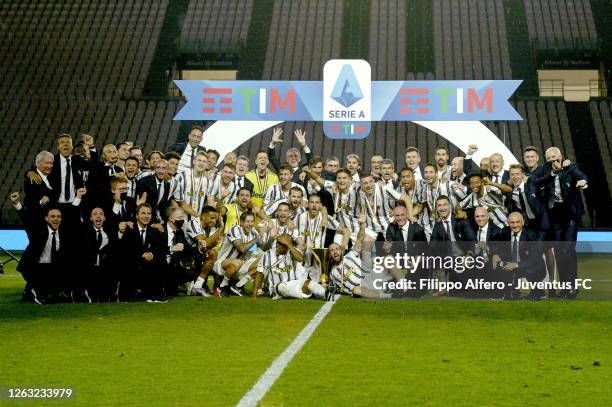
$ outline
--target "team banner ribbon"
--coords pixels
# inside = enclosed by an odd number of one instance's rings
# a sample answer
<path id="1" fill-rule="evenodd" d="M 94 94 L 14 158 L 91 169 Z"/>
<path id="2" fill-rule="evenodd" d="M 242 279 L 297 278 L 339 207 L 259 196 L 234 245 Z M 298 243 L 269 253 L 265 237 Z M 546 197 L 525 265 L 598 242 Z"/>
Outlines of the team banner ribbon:
<path id="1" fill-rule="evenodd" d="M 362 138 L 368 136 L 371 121 L 478 121 L 523 120 L 508 101 L 522 81 L 518 80 L 407 81 L 370 81 L 370 65 L 364 60 L 330 60 L 324 66 L 324 81 L 233 81 L 175 80 L 176 84 L 187 98 L 187 103 L 176 115 L 175 120 L 250 121 L 324 121 L 324 133 L 331 138 Z"/>

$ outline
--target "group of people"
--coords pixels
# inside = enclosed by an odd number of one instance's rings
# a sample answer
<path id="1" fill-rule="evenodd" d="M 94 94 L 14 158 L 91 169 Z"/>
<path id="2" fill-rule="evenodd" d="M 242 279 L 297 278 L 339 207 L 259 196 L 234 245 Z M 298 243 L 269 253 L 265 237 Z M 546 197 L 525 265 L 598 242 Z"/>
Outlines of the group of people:
<path id="1" fill-rule="evenodd" d="M 473 159 L 479 146 L 469 145 L 466 156 L 450 158 L 446 147 L 437 147 L 433 162 L 424 164 L 416 146 L 405 149 L 405 162 L 396 167 L 394 161 L 377 154 L 370 157 L 368 172 L 360 156 L 349 154 L 345 158 L 313 156 L 302 130 L 293 132 L 299 148 L 289 148 L 282 163 L 278 153 L 284 131 L 274 128 L 270 146 L 251 158 L 230 152 L 221 159 L 219 152 L 205 148 L 203 128 L 194 125 L 185 142 L 170 145 L 167 152 L 151 151 L 145 157 L 141 148 L 128 142 L 104 145 L 99 153 L 93 136 L 84 133 L 76 140 L 64 133 L 57 138 L 57 152 L 41 151 L 24 177 L 24 194 L 14 192 L 10 198 L 26 229 L 29 241 L 18 267 L 26 282 L 22 299 L 42 304 L 65 301 L 134 301 L 163 302 L 182 293 L 206 297 L 238 295 L 255 297 L 332 299 L 338 294 L 377 298 L 457 294 L 443 290 L 378 289 L 371 284 L 372 264 L 376 257 L 432 250 L 433 243 L 445 243 L 454 257 L 484 256 L 487 265 L 481 277 L 536 282 L 559 275 L 559 281 L 573 281 L 578 273 L 574 243 L 582 213 L 581 189 L 587 188 L 587 180 L 576 164 L 564 159 L 558 147 L 547 148 L 542 161 L 537 147 L 526 147 L 523 153 L 523 164 L 512 164 L 505 170 L 503 155 L 494 154 L 475 163 Z M 383 274 L 388 281 L 435 275 L 442 281 L 466 278 L 453 270 L 414 270 L 392 267 Z M 577 290 L 569 287 L 560 291 L 548 290 L 548 297 L 576 298 Z M 508 299 L 518 298 L 517 289 L 505 289 L 495 294 Z M 537 300 L 546 293 L 534 287 L 528 297 Z M 492 249 L 492 242 L 508 242 L 499 249 Z"/>

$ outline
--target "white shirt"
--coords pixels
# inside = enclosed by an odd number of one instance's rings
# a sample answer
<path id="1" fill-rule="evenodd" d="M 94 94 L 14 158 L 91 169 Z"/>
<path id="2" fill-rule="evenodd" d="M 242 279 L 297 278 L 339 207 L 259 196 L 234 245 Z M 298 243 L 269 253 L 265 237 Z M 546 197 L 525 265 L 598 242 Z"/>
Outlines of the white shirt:
<path id="1" fill-rule="evenodd" d="M 477 232 L 477 240 L 481 242 L 486 242 L 487 237 L 488 229 L 489 224 L 487 222 L 483 227 L 479 228 Z"/>
<path id="2" fill-rule="evenodd" d="M 47 264 L 51 263 L 51 252 L 52 248 L 53 232 L 55 234 L 56 253 L 60 248 L 59 231 L 54 231 L 48 224 L 47 226 L 49 235 L 47 241 L 39 259 L 39 263 Z"/>
<path id="3" fill-rule="evenodd" d="M 61 155 L 60 156 L 61 177 L 60 188 L 60 193 L 58 201 L 60 203 L 67 203 L 72 202 L 75 196 L 75 189 L 73 172 L 71 170 L 70 179 L 70 196 L 65 198 L 65 193 L 66 177 L 67 173 L 66 170 L 68 159 Z M 74 164 L 73 161 L 70 156 L 70 161 L 71 169 Z"/>
<path id="4" fill-rule="evenodd" d="M 448 229 L 447 234 L 448 240 L 452 241 L 456 241 L 453 229 L 452 224 L 451 216 L 449 215 L 447 219 L 442 220 L 443 226 L 445 230 L 447 229 L 447 225 L 448 225 Z"/>
<path id="5" fill-rule="evenodd" d="M 197 154 L 197 146 L 194 150 L 188 142 L 185 150 L 182 155 L 178 165 L 178 170 L 181 171 L 191 170 L 192 166 L 192 153 L 194 156 L 193 160 L 195 163 L 195 154 Z"/>
<path id="6" fill-rule="evenodd" d="M 102 238 L 102 242 L 98 250 L 99 251 L 106 246 L 109 242 L 108 236 L 103 229 L 99 229 L 94 226 L 94 230 L 96 235 L 96 242 L 97 240 L 98 231 L 102 232 L 101 233 Z M 99 254 L 97 254 L 96 259 L 96 266 L 100 266 L 100 258 Z"/>
<path id="7" fill-rule="evenodd" d="M 525 183 L 523 180 L 518 187 L 514 187 L 512 197 L 515 202 L 522 210 L 526 212 L 529 219 L 535 219 L 535 215 L 532 210 L 527 200 L 527 196 L 525 194 Z M 520 196 L 524 197 L 523 198 L 525 208 L 521 203 Z"/>
<path id="8" fill-rule="evenodd" d="M 138 230 L 139 238 L 141 239 L 141 243 L 144 245 L 145 240 L 146 242 L 146 237 L 147 233 L 146 231 L 146 227 L 142 229 L 140 225 L 138 225 Z M 141 238 L 141 235 L 144 230 L 144 233 Z"/>
<path id="9" fill-rule="evenodd" d="M 47 175 L 44 174 L 39 170 L 38 169 L 36 170 L 38 174 L 41 178 L 47 187 L 51 190 L 52 190 L 52 188 L 49 182 Z"/>

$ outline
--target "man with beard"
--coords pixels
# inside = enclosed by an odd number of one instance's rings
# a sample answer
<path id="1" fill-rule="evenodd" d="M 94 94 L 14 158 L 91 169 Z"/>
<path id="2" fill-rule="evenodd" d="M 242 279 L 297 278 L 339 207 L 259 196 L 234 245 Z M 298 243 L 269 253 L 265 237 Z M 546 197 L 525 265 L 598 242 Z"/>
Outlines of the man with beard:
<path id="1" fill-rule="evenodd" d="M 243 214 L 247 212 L 254 211 L 253 213 L 260 218 L 266 218 L 266 216 L 260 208 L 253 205 L 252 202 L 251 191 L 245 188 L 241 188 L 238 193 L 238 196 L 235 202 L 223 205 L 222 202 L 217 202 L 216 208 L 220 215 L 220 216 L 224 218 L 225 231 L 226 235 L 234 225 L 239 225 Z"/>
<path id="2" fill-rule="evenodd" d="M 450 158 L 449 152 L 447 148 L 443 146 L 438 146 L 435 151 L 435 158 L 436 174 L 438 179 L 442 179 L 451 180 L 451 168 L 448 164 L 449 156 Z"/>
<path id="3" fill-rule="evenodd" d="M 440 196 L 445 196 L 449 199 L 451 206 L 451 211 L 454 212 L 458 204 L 457 201 L 465 197 L 465 193 L 458 183 L 449 179 L 440 179 L 437 174 L 435 165 L 429 163 L 424 166 L 420 193 L 417 197 L 417 202 L 422 205 L 422 214 L 420 218 L 421 223 L 425 230 L 426 236 L 431 236 L 432 231 L 436 220 L 436 212 L 435 203 Z"/>
<path id="4" fill-rule="evenodd" d="M 240 223 L 231 227 L 224 240 L 218 254 L 218 257 L 213 267 L 214 271 L 222 280 L 219 286 L 219 296 L 225 297 L 230 295 L 230 291 L 239 296 L 246 296 L 244 286 L 253 279 L 257 265 L 258 257 L 252 251 L 257 247 L 264 248 L 265 244 L 259 232 L 254 229 L 255 215 L 251 212 L 243 212 L 240 217 Z M 238 279 L 238 282 L 230 287 L 230 281 Z"/>
<path id="5" fill-rule="evenodd" d="M 264 151 L 259 151 L 256 156 L 256 168 L 246 173 L 245 178 L 249 180 L 254 186 L 253 191 L 252 202 L 254 206 L 263 207 L 263 202 L 267 191 L 270 186 L 280 183 L 277 175 L 268 169 L 269 161 L 267 153 Z"/>
<path id="6" fill-rule="evenodd" d="M 290 236 L 288 235 L 281 235 L 277 240 L 275 247 L 267 250 L 261 257 L 258 264 L 257 269 L 255 289 L 260 288 L 260 281 L 267 276 L 270 288 L 270 293 L 273 299 L 287 298 L 300 299 L 309 298 L 313 296 L 318 299 L 332 299 L 331 293 L 318 283 L 309 279 L 305 270 L 301 265 L 301 253 L 296 249 Z"/>
<path id="7" fill-rule="evenodd" d="M 291 188 L 295 187 L 301 189 L 304 197 L 306 193 L 302 185 L 292 182 L 293 172 L 292 168 L 287 164 L 281 164 L 279 171 L 279 184 L 276 184 L 269 187 L 263 202 L 264 202 L 264 209 L 267 215 L 272 215 L 280 202 L 288 202 L 288 200 Z"/>
<path id="8" fill-rule="evenodd" d="M 365 213 L 361 213 L 358 220 L 360 226 L 356 241 L 352 248 L 347 251 L 340 245 L 334 242 L 329 246 L 330 276 L 331 283 L 329 291 L 356 297 L 371 298 L 391 298 L 390 294 L 377 291 L 373 289 L 363 286 L 362 282 L 371 271 L 364 268 L 360 256 L 365 235 Z"/>
<path id="9" fill-rule="evenodd" d="M 308 211 L 303 213 L 294 219 L 295 226 L 306 245 L 306 258 L 305 263 L 310 279 L 315 281 L 319 281 L 321 270 L 320 265 L 316 264 L 315 260 L 314 249 L 325 248 L 328 230 L 339 231 L 342 233 L 338 237 L 343 247 L 347 246 L 349 237 L 348 229 L 344 228 L 341 229 L 339 222 L 328 214 L 325 208 L 321 203 L 321 198 L 317 195 L 311 195 L 308 199 Z"/>
<path id="10" fill-rule="evenodd" d="M 225 163 L 222 168 L 221 172 L 216 174 L 212 181 L 209 193 L 209 204 L 215 202 L 221 202 L 222 204 L 226 204 L 230 202 L 230 197 L 234 195 L 236 188 L 234 181 L 235 179 L 235 166 L 230 163 Z"/>
<path id="11" fill-rule="evenodd" d="M 166 180 L 167 164 L 167 160 L 161 159 L 156 164 L 155 173 L 144 177 L 137 181 L 137 200 L 143 199 L 150 206 L 153 213 L 153 224 L 159 224 L 164 223 L 166 210 L 170 205 L 170 201 L 173 197 L 169 195 L 170 189 L 170 182 Z"/>
<path id="12" fill-rule="evenodd" d="M 186 224 L 186 233 L 188 240 L 192 246 L 196 246 L 200 255 L 200 270 L 199 275 L 192 285 L 188 289 L 188 295 L 198 295 L 208 297 L 212 295 L 208 287 L 207 282 L 209 276 L 217 259 L 217 254 L 223 239 L 223 235 L 224 225 L 215 208 L 211 206 L 205 206 L 199 219 L 193 218 Z M 216 274 L 213 273 L 214 287 L 217 288 L 219 283 Z"/>

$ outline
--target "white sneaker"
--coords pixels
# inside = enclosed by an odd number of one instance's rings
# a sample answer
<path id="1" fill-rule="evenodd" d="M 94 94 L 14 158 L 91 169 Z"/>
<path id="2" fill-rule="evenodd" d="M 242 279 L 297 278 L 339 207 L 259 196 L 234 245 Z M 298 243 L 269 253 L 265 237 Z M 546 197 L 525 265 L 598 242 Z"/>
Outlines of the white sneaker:
<path id="1" fill-rule="evenodd" d="M 206 290 L 202 288 L 192 288 L 190 292 L 190 295 L 195 296 L 202 296 L 207 298 L 212 296 L 211 295 L 207 290 Z"/>

